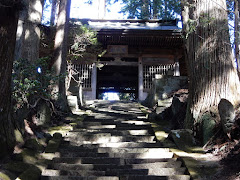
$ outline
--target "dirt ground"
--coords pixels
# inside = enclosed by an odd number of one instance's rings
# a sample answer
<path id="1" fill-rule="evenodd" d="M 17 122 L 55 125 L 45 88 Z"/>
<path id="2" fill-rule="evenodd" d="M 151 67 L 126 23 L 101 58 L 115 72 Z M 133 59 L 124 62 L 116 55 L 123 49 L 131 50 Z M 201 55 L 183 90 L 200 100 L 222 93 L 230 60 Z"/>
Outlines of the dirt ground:
<path id="1" fill-rule="evenodd" d="M 215 140 L 215 145 L 210 149 L 209 149 L 216 159 L 218 159 L 220 164 L 222 168 L 211 180 L 240 180 L 240 126 L 240 122 L 239 113 L 236 121 L 235 126 L 231 132 L 232 138 L 231 140 L 223 136 L 219 136 L 219 138 Z"/>

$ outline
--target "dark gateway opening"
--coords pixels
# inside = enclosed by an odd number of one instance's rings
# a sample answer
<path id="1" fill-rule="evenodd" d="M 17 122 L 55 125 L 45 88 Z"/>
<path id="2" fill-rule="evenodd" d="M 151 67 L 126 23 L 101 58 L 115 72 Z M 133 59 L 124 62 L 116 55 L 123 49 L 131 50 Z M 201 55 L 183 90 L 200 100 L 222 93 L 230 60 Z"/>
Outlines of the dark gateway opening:
<path id="1" fill-rule="evenodd" d="M 135 99 L 135 101 L 138 97 L 138 67 L 136 66 L 122 66 L 110 65 L 106 65 L 102 67 L 103 68 L 97 70 L 97 95 L 98 99 L 102 99 L 104 93 L 109 92 L 114 92 L 119 93 L 120 99 L 121 97 L 123 98 L 127 96 L 131 97 L 131 99 Z"/>

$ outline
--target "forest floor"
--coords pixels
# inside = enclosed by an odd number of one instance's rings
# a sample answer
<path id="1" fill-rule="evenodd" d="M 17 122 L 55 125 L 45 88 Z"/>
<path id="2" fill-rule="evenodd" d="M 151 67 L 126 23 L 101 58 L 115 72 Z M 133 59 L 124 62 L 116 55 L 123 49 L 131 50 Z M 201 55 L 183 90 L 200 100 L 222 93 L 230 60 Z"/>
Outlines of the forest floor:
<path id="1" fill-rule="evenodd" d="M 216 175 L 209 180 L 240 180 L 240 114 L 238 114 L 236 118 L 236 122 L 234 127 L 232 131 L 233 136 L 235 137 L 231 140 L 225 136 L 221 134 L 219 134 L 218 138 L 215 139 L 212 146 L 207 150 L 214 155 L 213 157 L 218 161 L 221 167 L 221 170 L 215 174 Z"/>

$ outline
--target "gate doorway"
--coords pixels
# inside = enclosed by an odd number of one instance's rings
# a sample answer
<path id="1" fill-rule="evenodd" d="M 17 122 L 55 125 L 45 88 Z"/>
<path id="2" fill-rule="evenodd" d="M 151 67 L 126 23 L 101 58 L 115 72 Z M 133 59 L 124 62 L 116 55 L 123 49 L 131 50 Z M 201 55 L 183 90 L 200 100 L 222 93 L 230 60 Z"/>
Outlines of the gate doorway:
<path id="1" fill-rule="evenodd" d="M 138 97 L 138 66 L 115 65 L 106 65 L 99 69 L 97 71 L 97 98 L 99 99 L 103 99 L 104 93 L 109 93 L 109 92 L 113 93 L 117 93 L 119 95 L 120 99 L 127 99 L 136 100 Z"/>

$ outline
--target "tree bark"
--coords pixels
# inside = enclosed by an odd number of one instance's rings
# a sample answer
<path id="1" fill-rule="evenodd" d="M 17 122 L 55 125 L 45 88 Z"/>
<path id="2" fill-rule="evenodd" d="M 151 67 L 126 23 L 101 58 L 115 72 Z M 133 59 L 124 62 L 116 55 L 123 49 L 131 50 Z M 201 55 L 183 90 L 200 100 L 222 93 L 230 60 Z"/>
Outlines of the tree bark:
<path id="1" fill-rule="evenodd" d="M 237 64 L 238 74 L 240 71 L 240 67 L 239 52 L 239 4 L 238 0 L 235 0 L 234 3 L 234 12 L 235 16 L 234 27 L 235 33 L 234 31 L 235 39 L 234 43 L 235 45 L 235 56 Z"/>
<path id="2" fill-rule="evenodd" d="M 11 109 L 11 83 L 12 71 L 14 55 L 14 51 L 16 39 L 16 35 L 17 25 L 18 20 L 17 5 L 13 6 L 11 4 L 4 6 L 6 4 L 1 4 L 0 7 L 0 98 L 0 148 L 0 157 L 4 157 L 6 154 L 10 154 L 13 150 L 15 144 L 14 127 L 14 123 L 11 114 L 12 113 Z M 13 3 L 14 5 L 14 1 L 8 1 Z"/>
<path id="3" fill-rule="evenodd" d="M 15 55 L 15 59 L 17 60 L 21 58 L 28 59 L 30 63 L 36 61 L 39 57 L 40 32 L 40 30 L 39 26 L 41 23 L 42 16 L 43 2 L 42 0 L 26 0 L 26 6 L 20 13 L 20 17 L 18 22 L 17 37 Z"/>
<path id="4" fill-rule="evenodd" d="M 58 17 L 56 29 L 57 29 L 55 38 L 54 51 L 54 61 L 53 66 L 54 72 L 56 76 L 64 75 L 66 74 L 66 70 L 67 50 L 67 46 L 68 28 L 69 16 L 70 12 L 71 0 L 60 0 Z M 54 85 L 52 94 L 54 95 L 54 99 L 57 100 L 58 103 L 62 111 L 68 111 L 70 110 L 67 102 L 66 91 L 65 82 L 65 78 L 62 77 L 58 82 Z"/>
<path id="5" fill-rule="evenodd" d="M 55 24 L 56 15 L 57 11 L 57 7 L 59 3 L 59 0 L 52 0 L 51 16 L 50 21 L 50 26 L 54 26 Z"/>
<path id="6" fill-rule="evenodd" d="M 191 129 L 202 123 L 201 118 L 204 113 L 216 111 L 218 105 L 221 99 L 224 98 L 230 101 L 234 106 L 238 105 L 240 101 L 239 88 L 239 81 L 236 69 L 234 68 L 234 64 L 228 28 L 228 21 L 226 4 L 225 0 L 212 1 L 204 0 L 186 0 L 183 4 L 183 10 L 182 15 L 184 28 L 183 28 L 186 38 L 186 42 L 185 44 L 188 56 L 187 61 L 189 73 L 189 98 L 187 112 L 185 122 L 185 127 Z"/>

